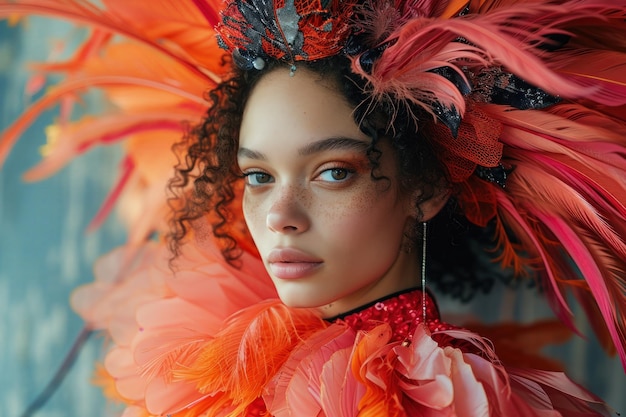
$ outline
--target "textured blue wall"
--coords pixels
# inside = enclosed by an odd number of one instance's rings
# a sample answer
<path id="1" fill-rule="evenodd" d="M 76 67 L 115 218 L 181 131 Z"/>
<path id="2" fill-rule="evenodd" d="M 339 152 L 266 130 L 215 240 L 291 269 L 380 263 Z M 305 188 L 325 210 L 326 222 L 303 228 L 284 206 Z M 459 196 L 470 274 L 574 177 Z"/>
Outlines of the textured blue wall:
<path id="1" fill-rule="evenodd" d="M 17 417 L 51 377 L 82 327 L 81 320 L 69 309 L 68 298 L 73 287 L 92 279 L 91 266 L 96 257 L 123 240 L 123 231 L 113 220 L 96 233 L 87 235 L 85 229 L 113 180 L 119 152 L 115 148 L 99 149 L 67 167 L 57 175 L 40 182 L 28 184 L 21 180 L 22 174 L 40 160 L 39 147 L 45 142 L 44 127 L 52 121 L 52 113 L 45 116 L 28 131 L 14 149 L 0 173 L 0 417 Z M 29 103 L 23 93 L 27 75 L 23 68 L 26 61 L 46 58 L 56 41 L 78 33 L 65 25 L 37 19 L 29 22 L 25 30 L 0 25 L 0 125 L 4 128 Z M 37 416 L 46 417 L 107 416 L 99 391 L 90 385 L 93 364 L 104 341 L 94 337 L 83 350 L 75 367 L 52 400 Z"/>
<path id="2" fill-rule="evenodd" d="M 113 181 L 118 161 L 118 151 L 114 148 L 99 149 L 75 162 L 55 176 L 39 183 L 24 184 L 19 177 L 39 160 L 38 148 L 45 142 L 43 130 L 52 118 L 48 115 L 30 130 L 17 145 L 0 174 L 0 417 L 17 417 L 48 381 L 81 328 L 81 322 L 68 306 L 68 297 L 73 288 L 92 279 L 91 265 L 98 256 L 123 240 L 123 230 L 112 218 L 97 233 L 86 235 L 84 231 Z M 24 61 L 36 59 L 45 59 L 57 40 L 66 39 L 79 33 L 65 25 L 37 19 L 29 22 L 25 30 L 0 25 L 0 126 L 5 127 L 27 104 L 23 92 L 27 75 L 23 70 Z M 626 412 L 626 378 L 618 360 L 608 360 L 595 344 L 578 340 L 561 349 L 553 351 L 565 362 L 572 377 L 607 400 L 619 411 Z M 89 384 L 93 364 L 104 341 L 100 338 L 93 338 L 81 354 L 75 367 L 50 402 L 37 416 L 44 417 L 99 417 L 117 414 L 115 407 L 105 405 L 98 391 Z M 476 315 L 488 320 L 515 318 L 526 321 L 544 316 L 549 313 L 534 293 L 502 291 L 468 305 L 460 306 L 448 300 L 440 300 L 442 310 L 464 317 Z"/>

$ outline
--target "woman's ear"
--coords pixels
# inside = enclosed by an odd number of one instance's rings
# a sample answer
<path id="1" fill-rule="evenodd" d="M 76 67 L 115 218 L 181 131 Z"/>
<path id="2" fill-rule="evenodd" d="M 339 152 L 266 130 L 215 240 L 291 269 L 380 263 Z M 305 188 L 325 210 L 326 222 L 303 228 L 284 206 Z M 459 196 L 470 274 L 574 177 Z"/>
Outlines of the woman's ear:
<path id="1" fill-rule="evenodd" d="M 450 189 L 446 187 L 437 187 L 431 197 L 417 204 L 417 206 L 413 205 L 414 214 L 417 221 L 421 222 L 425 222 L 430 220 L 438 214 L 440 210 L 444 207 L 450 197 Z"/>

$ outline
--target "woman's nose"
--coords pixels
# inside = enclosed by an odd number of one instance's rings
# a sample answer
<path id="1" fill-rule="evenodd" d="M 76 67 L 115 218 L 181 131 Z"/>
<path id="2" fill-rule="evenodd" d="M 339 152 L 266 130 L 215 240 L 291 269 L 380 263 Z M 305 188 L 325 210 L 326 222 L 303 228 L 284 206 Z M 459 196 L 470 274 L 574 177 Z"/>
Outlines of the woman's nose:
<path id="1" fill-rule="evenodd" d="M 285 186 L 277 189 L 275 195 L 268 212 L 266 221 L 268 229 L 277 233 L 301 233 L 305 231 L 309 228 L 309 218 L 303 203 L 304 199 L 293 187 Z"/>

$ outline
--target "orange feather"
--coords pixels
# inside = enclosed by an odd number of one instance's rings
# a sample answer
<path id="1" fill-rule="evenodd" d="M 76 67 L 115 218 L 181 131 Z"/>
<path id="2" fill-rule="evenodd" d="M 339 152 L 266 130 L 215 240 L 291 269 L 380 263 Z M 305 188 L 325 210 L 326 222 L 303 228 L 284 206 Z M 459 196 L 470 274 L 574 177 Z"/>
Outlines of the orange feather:
<path id="1" fill-rule="evenodd" d="M 325 327 L 324 321 L 305 309 L 290 309 L 276 301 L 268 301 L 242 311 L 229 319 L 223 329 L 211 340 L 203 346 L 197 359 L 192 365 L 178 368 L 174 373 L 177 379 L 194 383 L 199 391 L 212 396 L 225 394 L 223 400 L 209 408 L 216 411 L 223 407 L 233 407 L 232 415 L 238 415 L 250 404 L 260 396 L 271 377 L 272 378 L 300 340 Z"/>

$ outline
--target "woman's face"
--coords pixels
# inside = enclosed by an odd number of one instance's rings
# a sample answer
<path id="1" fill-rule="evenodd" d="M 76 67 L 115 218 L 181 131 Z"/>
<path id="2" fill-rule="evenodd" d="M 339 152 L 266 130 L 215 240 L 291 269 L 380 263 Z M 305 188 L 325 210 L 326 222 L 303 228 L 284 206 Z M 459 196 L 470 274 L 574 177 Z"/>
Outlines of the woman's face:
<path id="1" fill-rule="evenodd" d="M 371 140 L 359 130 L 352 117 L 353 109 L 331 84 L 309 71 L 299 68 L 293 77 L 289 75 L 289 70 L 280 68 L 264 76 L 253 90 L 245 108 L 240 133 L 238 163 L 246 178 L 243 206 L 245 219 L 259 252 L 283 302 L 292 307 L 321 307 L 323 316 L 339 314 L 394 292 L 414 286 L 419 277 L 419 265 L 415 255 L 402 250 L 404 233 L 411 219 L 411 201 L 399 194 L 393 153 L 384 143 L 379 146 L 383 152 L 377 174 L 387 176 L 389 180 L 373 180 L 366 151 Z"/>

